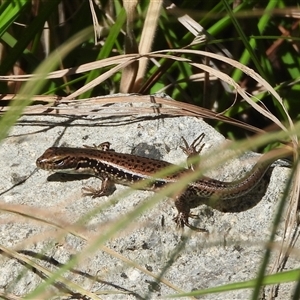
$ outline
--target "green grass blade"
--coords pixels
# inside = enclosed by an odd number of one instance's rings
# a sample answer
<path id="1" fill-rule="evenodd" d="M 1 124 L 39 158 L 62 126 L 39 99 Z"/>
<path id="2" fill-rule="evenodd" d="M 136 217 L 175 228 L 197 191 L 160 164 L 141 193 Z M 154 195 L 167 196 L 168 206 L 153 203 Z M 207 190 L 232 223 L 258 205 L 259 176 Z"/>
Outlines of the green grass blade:
<path id="1" fill-rule="evenodd" d="M 34 19 L 31 24 L 27 27 L 21 37 L 14 46 L 9 53 L 9 54 L 3 62 L 0 67 L 0 74 L 5 74 L 12 68 L 14 64 L 22 55 L 24 51 L 33 39 L 36 34 L 40 31 L 40 29 L 61 1 L 59 0 L 53 0 L 51 1 L 47 1 L 44 6 L 39 13 Z"/>
<path id="2" fill-rule="evenodd" d="M 22 12 L 26 5 L 30 4 L 31 0 L 21 0 L 15 1 L 17 0 L 12 0 L 10 1 L 4 1 L 2 5 L 0 7 L 0 37 L 3 37 L 2 36 L 17 18 Z"/>

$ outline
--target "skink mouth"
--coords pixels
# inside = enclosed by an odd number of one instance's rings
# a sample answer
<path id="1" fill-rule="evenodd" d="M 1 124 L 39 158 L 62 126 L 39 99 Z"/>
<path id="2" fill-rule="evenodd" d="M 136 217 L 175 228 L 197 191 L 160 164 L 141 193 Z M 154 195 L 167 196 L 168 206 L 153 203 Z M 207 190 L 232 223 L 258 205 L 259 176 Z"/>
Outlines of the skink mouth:
<path id="1" fill-rule="evenodd" d="M 41 159 L 40 158 L 36 160 L 36 166 L 41 169 L 51 171 L 53 170 L 52 166 L 46 163 Z"/>
<path id="2" fill-rule="evenodd" d="M 36 166 L 39 168 L 45 169 L 44 168 L 42 161 L 39 159 L 36 160 Z"/>

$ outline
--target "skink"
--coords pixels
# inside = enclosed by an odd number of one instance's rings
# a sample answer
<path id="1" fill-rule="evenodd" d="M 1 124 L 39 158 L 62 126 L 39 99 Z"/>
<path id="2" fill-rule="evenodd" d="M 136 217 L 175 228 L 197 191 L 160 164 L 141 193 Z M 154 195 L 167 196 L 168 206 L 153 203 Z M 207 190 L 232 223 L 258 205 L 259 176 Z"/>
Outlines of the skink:
<path id="1" fill-rule="evenodd" d="M 128 154 L 120 153 L 110 149 L 110 142 L 105 142 L 98 146 L 82 148 L 56 147 L 52 147 L 46 150 L 42 156 L 37 159 L 36 164 L 38 168 L 51 171 L 76 174 L 88 174 L 100 178 L 102 182 L 100 189 L 95 189 L 91 187 L 83 187 L 84 195 L 89 195 L 93 197 L 100 197 L 108 194 L 109 190 L 115 183 L 125 185 L 130 185 L 144 180 L 153 178 L 153 174 L 173 165 L 164 161 Z M 181 227 L 187 226 L 191 228 L 195 229 L 189 222 L 188 218 L 191 216 L 190 211 L 193 202 L 201 204 L 208 199 L 225 200 L 239 197 L 251 191 L 260 181 L 266 172 L 274 161 L 287 155 L 287 149 L 277 149 L 261 156 L 257 162 L 251 170 L 239 180 L 228 182 L 216 180 L 202 175 L 199 179 L 189 183 L 184 191 L 175 198 L 175 205 L 178 211 L 177 215 L 174 219 L 177 225 Z M 205 134 L 201 134 L 191 145 L 188 145 L 184 138 L 185 147 L 181 147 L 188 157 L 188 169 L 182 168 L 174 174 L 160 178 L 156 178 L 147 186 L 142 189 L 146 190 L 157 191 L 169 184 L 179 181 L 183 176 L 195 171 L 197 167 L 189 162 L 192 157 L 199 154 L 204 145 L 202 141 Z"/>

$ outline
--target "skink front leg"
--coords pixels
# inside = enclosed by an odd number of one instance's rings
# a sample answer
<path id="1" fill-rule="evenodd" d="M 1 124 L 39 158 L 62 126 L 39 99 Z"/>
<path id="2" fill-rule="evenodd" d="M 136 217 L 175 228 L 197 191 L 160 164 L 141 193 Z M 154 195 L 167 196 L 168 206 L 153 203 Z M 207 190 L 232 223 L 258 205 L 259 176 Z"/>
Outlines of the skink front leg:
<path id="1" fill-rule="evenodd" d="M 111 144 L 110 142 L 104 142 L 98 145 L 94 144 L 92 145 L 94 146 L 83 145 L 84 148 L 93 149 L 95 149 L 103 151 L 115 151 L 115 150 L 110 148 Z"/>
<path id="2" fill-rule="evenodd" d="M 93 198 L 111 195 L 116 188 L 114 182 L 112 181 L 108 178 L 103 178 L 102 181 L 100 189 L 96 189 L 92 187 L 88 186 L 82 188 L 83 194 L 85 196 L 90 196 Z M 90 149 L 94 149 L 104 151 L 114 151 L 116 150 L 110 148 L 111 144 L 110 142 L 104 142 L 100 144 L 99 145 L 93 144 L 93 146 L 83 145 L 83 147 Z"/>
<path id="3" fill-rule="evenodd" d="M 111 195 L 116 188 L 114 182 L 112 181 L 108 178 L 103 178 L 102 181 L 100 189 L 96 189 L 92 187 L 88 186 L 82 188 L 83 194 L 85 196 L 90 196 L 93 198 Z"/>

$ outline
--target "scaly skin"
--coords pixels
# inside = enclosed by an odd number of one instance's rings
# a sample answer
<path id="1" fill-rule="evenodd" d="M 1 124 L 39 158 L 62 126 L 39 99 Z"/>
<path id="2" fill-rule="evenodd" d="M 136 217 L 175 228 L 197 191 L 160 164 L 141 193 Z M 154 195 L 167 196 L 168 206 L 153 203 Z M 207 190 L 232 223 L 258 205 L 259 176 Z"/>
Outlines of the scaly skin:
<path id="1" fill-rule="evenodd" d="M 87 174 L 100 178 L 102 182 L 100 189 L 95 189 L 91 187 L 84 187 L 84 194 L 94 197 L 100 197 L 106 195 L 114 183 L 125 185 L 131 185 L 138 182 L 153 178 L 153 174 L 174 165 L 168 162 L 134 155 L 115 152 L 109 149 L 110 143 L 106 142 L 98 146 L 82 148 L 52 147 L 46 150 L 42 156 L 37 159 L 36 163 L 37 167 L 46 170 L 65 173 L 80 174 Z M 191 228 L 196 229 L 189 224 L 188 219 L 191 215 L 190 210 L 192 202 L 202 204 L 206 199 L 221 200 L 236 198 L 246 194 L 252 190 L 260 181 L 273 162 L 278 159 L 286 156 L 288 152 L 286 149 L 278 149 L 261 156 L 258 161 L 251 170 L 240 179 L 232 182 L 225 182 L 202 176 L 198 179 L 188 184 L 185 190 L 175 198 L 175 205 L 178 211 L 175 221 L 180 228 L 185 225 Z M 188 155 L 188 161 L 189 169 L 182 168 L 173 174 L 160 178 L 153 179 L 150 184 L 141 189 L 145 190 L 157 191 L 169 184 L 176 183 L 185 175 L 189 174 L 195 170 L 195 166 L 189 163 L 190 158 L 199 154 L 204 145 L 203 143 L 198 151 L 197 148 L 203 140 L 204 134 L 202 134 L 189 146 L 183 138 L 186 147 L 182 147 L 183 151 Z"/>

